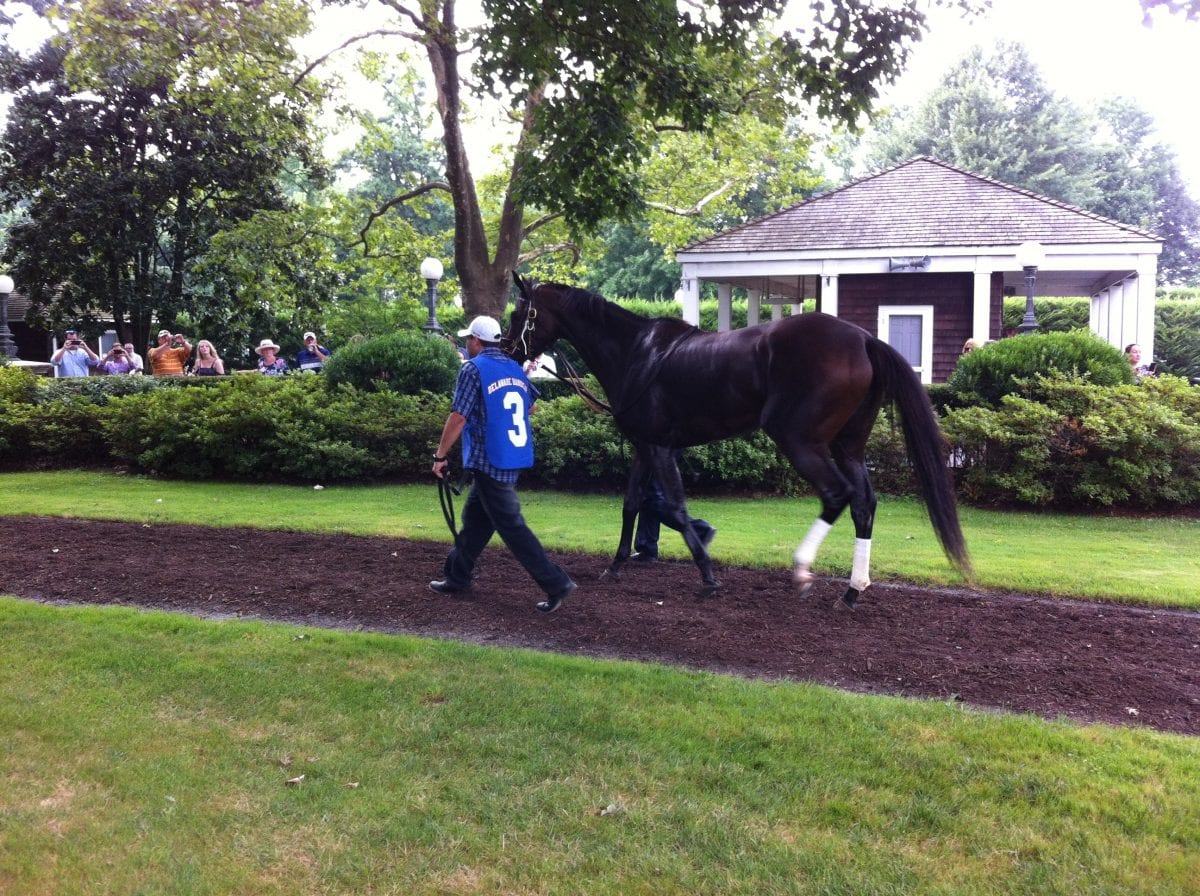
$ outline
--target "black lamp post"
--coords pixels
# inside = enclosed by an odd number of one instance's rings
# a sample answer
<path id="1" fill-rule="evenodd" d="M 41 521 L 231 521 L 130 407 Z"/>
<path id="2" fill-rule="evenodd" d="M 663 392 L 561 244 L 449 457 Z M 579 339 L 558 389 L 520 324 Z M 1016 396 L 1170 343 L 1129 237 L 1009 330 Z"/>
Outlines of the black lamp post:
<path id="1" fill-rule="evenodd" d="M 17 357 L 17 350 L 8 323 L 8 298 L 14 288 L 14 281 L 9 275 L 0 275 L 0 353 L 11 359 Z"/>
<path id="2" fill-rule="evenodd" d="M 440 333 L 441 329 L 436 318 L 436 296 L 438 283 L 444 274 L 443 264 L 437 259 L 432 257 L 426 257 L 420 265 L 420 276 L 425 279 L 427 286 L 427 296 L 429 316 L 427 323 L 421 328 L 430 333 Z"/>
<path id="3" fill-rule="evenodd" d="M 1027 289 L 1025 313 L 1021 323 L 1018 327 L 1018 332 L 1023 335 L 1035 332 L 1038 327 L 1034 306 L 1034 294 L 1038 268 L 1044 264 L 1045 258 L 1045 251 L 1043 246 L 1035 241 L 1029 241 L 1021 244 L 1017 249 L 1016 256 L 1018 264 L 1023 268 Z"/>

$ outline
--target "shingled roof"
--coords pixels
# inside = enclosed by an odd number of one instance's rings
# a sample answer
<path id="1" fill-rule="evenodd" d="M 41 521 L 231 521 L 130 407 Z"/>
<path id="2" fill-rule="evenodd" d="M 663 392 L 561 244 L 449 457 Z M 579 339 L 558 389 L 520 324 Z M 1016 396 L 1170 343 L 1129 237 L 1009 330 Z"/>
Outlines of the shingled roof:
<path id="1" fill-rule="evenodd" d="M 956 168 L 930 157 L 917 157 L 894 167 L 856 181 L 838 189 L 689 245 L 684 252 L 761 252 L 895 248 L 904 247 L 974 247 L 1010 245 L 1035 240 L 1047 245 L 1137 243 L 1160 240 L 1152 234 L 1021 188 Z"/>

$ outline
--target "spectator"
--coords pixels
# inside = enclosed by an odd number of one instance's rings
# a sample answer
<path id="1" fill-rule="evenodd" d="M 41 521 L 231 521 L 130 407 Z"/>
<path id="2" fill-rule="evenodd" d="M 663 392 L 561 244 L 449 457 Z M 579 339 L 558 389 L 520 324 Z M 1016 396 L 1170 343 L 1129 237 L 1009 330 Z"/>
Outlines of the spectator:
<path id="1" fill-rule="evenodd" d="M 115 343 L 103 359 L 99 367 L 106 375 L 127 375 L 137 372 L 124 347 L 121 343 Z"/>
<path id="2" fill-rule="evenodd" d="M 314 332 L 308 331 L 303 334 L 304 347 L 297 353 L 297 367 L 301 372 L 314 373 L 321 371 L 324 363 L 331 355 L 331 351 L 320 345 Z"/>
<path id="3" fill-rule="evenodd" d="M 158 376 L 183 376 L 186 363 L 191 355 L 193 347 L 182 334 L 172 334 L 168 329 L 162 329 L 157 334 L 158 345 L 148 352 L 153 375 Z"/>
<path id="4" fill-rule="evenodd" d="M 80 337 L 76 330 L 65 330 L 63 345 L 51 356 L 51 363 L 58 368 L 58 377 L 85 377 L 89 375 L 89 368 L 99 367 L 100 359 Z"/>
<path id="5" fill-rule="evenodd" d="M 980 345 L 979 341 L 973 338 L 970 338 L 965 341 L 960 355 L 965 355 L 970 353 L 981 346 Z"/>
<path id="6" fill-rule="evenodd" d="M 462 436 L 463 468 L 472 478 L 472 485 L 461 515 L 462 528 L 443 566 L 443 579 L 431 581 L 428 587 L 440 594 L 452 594 L 470 588 L 477 560 L 494 534 L 498 532 L 507 547 L 546 594 L 546 599 L 536 604 L 538 611 L 549 613 L 555 611 L 577 587 L 565 571 L 550 559 L 522 516 L 516 485 L 520 471 L 533 465 L 533 445 L 528 415 L 537 393 L 514 360 L 500 350 L 501 329 L 494 319 L 480 315 L 459 336 L 466 336 L 470 360 L 461 365 L 452 402 L 431 470 L 438 479 L 448 475 L 447 453 Z"/>
<path id="7" fill-rule="evenodd" d="M 144 373 L 144 361 L 142 357 L 134 351 L 134 347 L 133 343 L 126 343 L 124 346 L 127 356 L 133 366 L 131 373 L 139 374 Z"/>
<path id="8" fill-rule="evenodd" d="M 203 339 L 196 344 L 196 357 L 192 373 L 196 376 L 213 376 L 225 374 L 224 364 L 210 341 Z"/>
<path id="9" fill-rule="evenodd" d="M 258 372 L 267 375 L 276 376 L 286 374 L 289 370 L 289 366 L 286 360 L 276 356 L 280 348 L 270 338 L 262 339 L 255 351 L 259 356 L 257 367 Z"/>
<path id="10" fill-rule="evenodd" d="M 1157 376 L 1156 365 L 1152 364 L 1143 364 L 1141 361 L 1141 350 L 1139 344 L 1133 343 L 1126 346 L 1124 350 L 1125 355 L 1130 365 L 1136 383 L 1140 383 L 1142 379 Z"/>

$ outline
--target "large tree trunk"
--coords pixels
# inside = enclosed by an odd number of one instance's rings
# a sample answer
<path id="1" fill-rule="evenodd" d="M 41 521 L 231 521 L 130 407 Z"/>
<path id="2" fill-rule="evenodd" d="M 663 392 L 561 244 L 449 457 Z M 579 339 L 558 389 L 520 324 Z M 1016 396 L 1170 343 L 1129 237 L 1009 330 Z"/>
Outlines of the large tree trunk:
<path id="1" fill-rule="evenodd" d="M 455 41 L 454 0 L 446 0 L 442 7 L 442 21 L 425 20 L 425 44 L 434 76 L 447 160 L 447 181 L 451 189 L 455 214 L 454 263 L 462 291 L 463 306 L 468 318 L 483 314 L 501 318 L 507 304 L 512 281 L 511 276 L 518 260 L 522 242 L 523 207 L 512 199 L 511 179 L 500 221 L 495 256 L 491 252 L 465 147 L 461 124 L 460 81 L 458 67 L 459 49 Z"/>

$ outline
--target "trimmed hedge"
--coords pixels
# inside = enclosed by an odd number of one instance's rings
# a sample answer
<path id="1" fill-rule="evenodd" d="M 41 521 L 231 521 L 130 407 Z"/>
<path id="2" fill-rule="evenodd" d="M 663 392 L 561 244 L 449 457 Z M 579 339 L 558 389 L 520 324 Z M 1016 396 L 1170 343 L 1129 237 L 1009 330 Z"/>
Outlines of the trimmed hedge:
<path id="1" fill-rule="evenodd" d="M 403 394 L 412 394 L 422 391 L 442 393 L 452 391 L 460 364 L 460 358 L 454 346 L 446 339 L 414 330 L 401 330 L 382 336 L 363 340 L 343 347 L 325 363 L 322 375 L 333 385 L 349 385 L 366 392 L 388 391 Z"/>
<path id="2" fill-rule="evenodd" d="M 90 380 L 45 381 L 17 368 L 0 368 L 0 463 L 30 467 L 72 466 L 108 461 L 164 475 L 319 482 L 389 478 L 423 482 L 428 476 L 428 456 L 440 434 L 449 406 L 449 394 L 366 392 L 316 376 L 145 379 L 137 386 Z M 1018 391 L 987 405 L 961 407 L 948 389 L 933 390 L 951 407 L 943 420 L 962 496 L 973 503 L 1071 508 L 1177 508 L 1197 505 L 1200 495 L 1200 390 L 1180 378 L 1162 377 L 1137 385 L 1097 385 L 1080 375 L 1025 373 L 1012 377 Z M 533 418 L 537 463 L 523 481 L 543 487 L 623 493 L 632 450 L 607 417 L 591 412 L 577 396 L 541 401 Z M 767 438 L 760 434 L 688 449 L 680 466 L 692 493 L 796 494 L 807 488 Z M 912 493 L 913 485 L 900 428 L 885 410 L 871 436 L 867 453 L 876 489 L 887 494 Z M 1004 343 L 1016 343 L 1026 360 L 1042 357 L 1030 349 L 1040 337 L 1030 335 L 976 351 L 981 357 Z M 136 389 L 130 395 L 109 394 L 124 388 Z"/>
<path id="3" fill-rule="evenodd" d="M 1132 371 L 1122 352 L 1087 331 L 1036 333 L 989 343 L 962 357 L 946 384 L 952 405 L 959 407 L 980 404 L 995 407 L 1008 395 L 1026 389 L 1038 374 L 1060 373 L 1084 378 L 1096 385 L 1109 386 L 1132 383 Z"/>
<path id="4" fill-rule="evenodd" d="M 1037 396 L 1006 395 L 997 407 L 972 407 L 949 411 L 942 427 L 954 447 L 960 495 L 972 503 L 1050 506 L 1063 509 L 1108 507 L 1175 508 L 1195 506 L 1200 500 L 1200 390 L 1178 377 L 1163 376 L 1137 385 L 1098 386 L 1078 378 L 1038 376 L 1031 392 Z"/>

